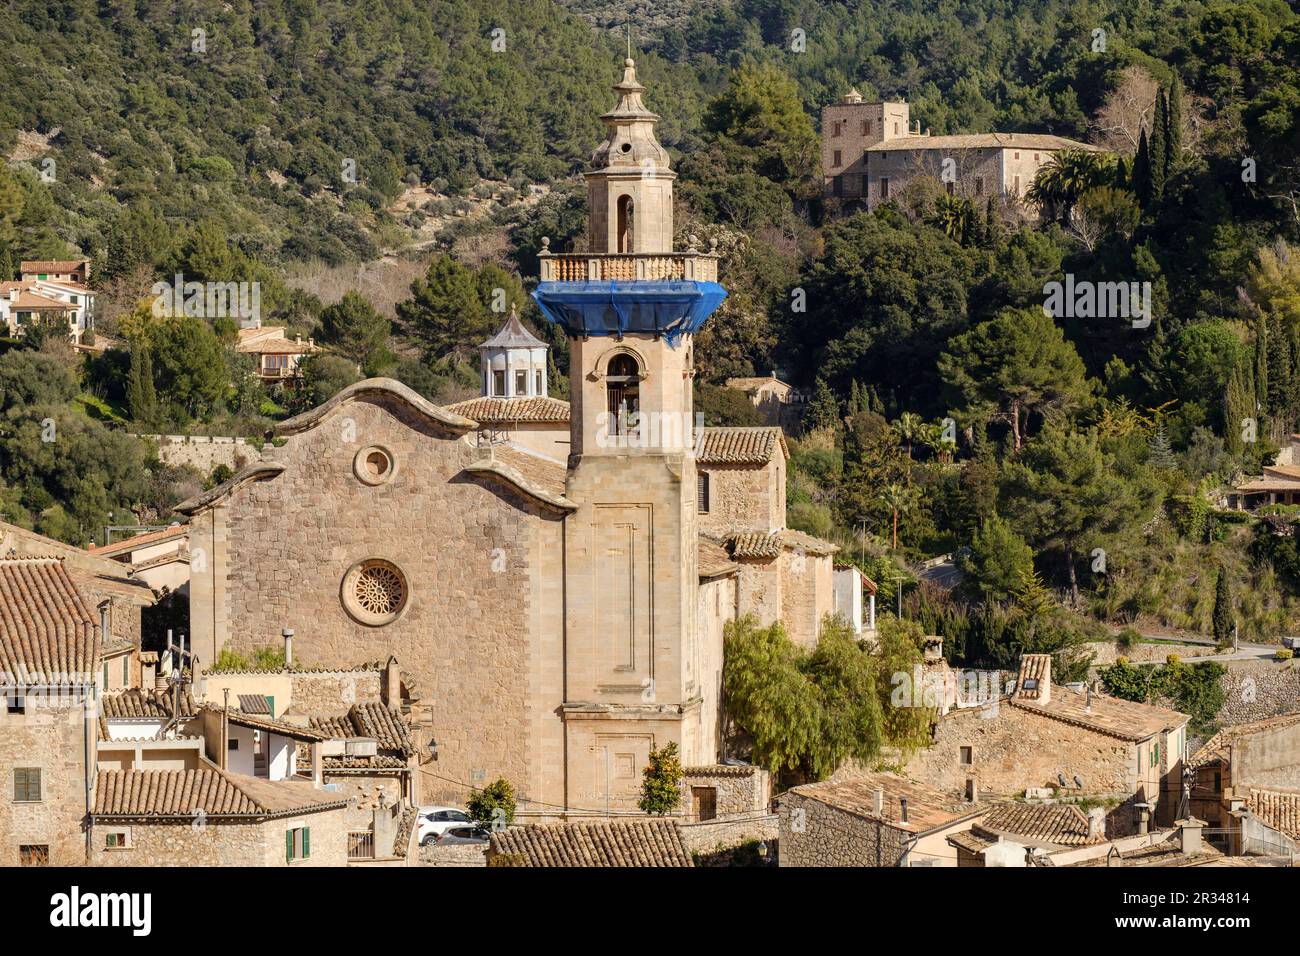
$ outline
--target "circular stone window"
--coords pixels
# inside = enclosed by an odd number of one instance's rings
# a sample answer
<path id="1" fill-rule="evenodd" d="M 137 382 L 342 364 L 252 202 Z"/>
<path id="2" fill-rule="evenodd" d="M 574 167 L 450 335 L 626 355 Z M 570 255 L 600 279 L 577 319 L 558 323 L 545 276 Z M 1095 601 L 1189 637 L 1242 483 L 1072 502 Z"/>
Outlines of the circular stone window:
<path id="1" fill-rule="evenodd" d="M 396 472 L 396 463 L 388 450 L 380 446 L 367 446 L 359 451 L 354 458 L 354 473 L 364 483 L 373 486 L 383 484 L 391 480 Z"/>
<path id="2" fill-rule="evenodd" d="M 409 590 L 406 576 L 398 566 L 383 559 L 372 559 L 357 563 L 346 574 L 342 583 L 342 599 L 345 609 L 358 622 L 371 626 L 380 626 L 391 623 L 400 617 L 408 604 Z"/>

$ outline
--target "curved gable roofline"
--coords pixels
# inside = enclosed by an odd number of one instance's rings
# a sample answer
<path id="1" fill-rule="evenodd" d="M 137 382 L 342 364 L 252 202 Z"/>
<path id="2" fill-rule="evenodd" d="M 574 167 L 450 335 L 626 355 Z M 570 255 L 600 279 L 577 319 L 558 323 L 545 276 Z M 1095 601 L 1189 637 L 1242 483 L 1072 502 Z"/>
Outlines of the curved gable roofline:
<path id="1" fill-rule="evenodd" d="M 518 470 L 499 460 L 482 459 L 466 466 L 464 472 L 498 481 L 511 486 L 529 496 L 558 514 L 566 514 L 578 510 L 578 505 L 564 497 L 550 492 L 524 477 Z"/>
<path id="2" fill-rule="evenodd" d="M 273 477 L 284 471 L 286 466 L 283 462 L 259 461 L 243 468 L 228 480 L 201 494 L 186 500 L 175 507 L 176 512 L 192 516 L 226 497 L 237 488 L 249 481 Z"/>
<path id="3" fill-rule="evenodd" d="M 366 395 L 384 394 L 396 397 L 429 420 L 455 431 L 466 432 L 477 429 L 479 424 L 473 420 L 449 411 L 429 401 L 401 382 L 387 378 L 371 378 L 363 380 L 345 388 L 317 407 L 280 423 L 275 429 L 275 434 L 282 436 L 295 435 L 313 428 L 322 422 L 336 409 L 359 400 Z"/>

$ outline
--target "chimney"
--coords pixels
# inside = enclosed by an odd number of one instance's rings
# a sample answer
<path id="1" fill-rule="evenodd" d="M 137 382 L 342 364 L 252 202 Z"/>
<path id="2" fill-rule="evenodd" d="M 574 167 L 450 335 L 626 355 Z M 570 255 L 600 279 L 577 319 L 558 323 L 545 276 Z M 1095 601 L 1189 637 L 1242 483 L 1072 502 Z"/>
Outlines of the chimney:
<path id="1" fill-rule="evenodd" d="M 1089 841 L 1099 841 L 1105 837 L 1105 810 L 1100 807 L 1095 807 L 1088 812 L 1088 837 Z"/>
<path id="2" fill-rule="evenodd" d="M 1202 833 L 1204 822 L 1191 817 L 1176 822 L 1180 829 L 1180 840 L 1181 852 L 1188 856 L 1198 854 L 1202 848 Z"/>
<path id="3" fill-rule="evenodd" d="M 1093 689 L 1092 684 L 1090 681 L 1086 686 L 1086 698 L 1085 713 L 1092 713 L 1092 697 Z"/>
<path id="4" fill-rule="evenodd" d="M 282 629 L 282 636 L 284 640 L 284 653 L 285 667 L 287 668 L 291 666 L 293 662 L 292 651 L 292 645 L 294 634 L 294 628 L 286 627 Z"/>
<path id="5" fill-rule="evenodd" d="M 1148 835 L 1150 822 L 1149 817 L 1149 804 L 1141 803 L 1136 805 L 1138 813 L 1138 835 Z"/>
<path id="6" fill-rule="evenodd" d="M 883 787 L 876 787 L 873 792 L 873 811 L 876 816 L 882 816 L 884 809 L 884 791 Z"/>
<path id="7" fill-rule="evenodd" d="M 1032 701 L 1045 705 L 1051 700 L 1051 654 L 1027 654 L 1022 657 L 1016 692 L 1016 697 L 1021 700 Z"/>
<path id="8" fill-rule="evenodd" d="M 16 301 L 18 294 L 19 289 L 15 288 L 11 288 L 8 294 L 9 300 L 11 303 Z"/>
<path id="9" fill-rule="evenodd" d="M 908 806 L 908 801 L 906 797 L 900 797 L 900 822 L 906 824 L 908 820 L 907 810 Z"/>
<path id="10" fill-rule="evenodd" d="M 382 680 L 382 694 L 383 702 L 390 708 L 400 707 L 401 701 L 401 676 L 396 657 L 390 655 L 384 669 Z"/>
<path id="11" fill-rule="evenodd" d="M 923 655 L 926 663 L 937 662 L 943 660 L 943 640 L 942 636 L 936 635 L 929 635 L 924 638 L 924 650 Z"/>

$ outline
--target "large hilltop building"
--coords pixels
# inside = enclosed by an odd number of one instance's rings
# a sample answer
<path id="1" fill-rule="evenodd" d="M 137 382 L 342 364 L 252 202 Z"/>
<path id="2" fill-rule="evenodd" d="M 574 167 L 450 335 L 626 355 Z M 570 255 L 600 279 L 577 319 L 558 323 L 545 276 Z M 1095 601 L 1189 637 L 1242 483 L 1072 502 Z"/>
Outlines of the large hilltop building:
<path id="1" fill-rule="evenodd" d="M 472 788 L 504 776 L 516 786 L 522 819 L 633 813 L 650 749 L 677 743 L 696 807 L 722 810 L 739 779 L 756 791 L 738 802 L 763 806 L 766 774 L 737 775 L 724 759 L 720 710 L 723 625 L 742 614 L 783 621 L 794 640 L 810 645 L 835 605 L 833 545 L 785 528 L 786 447 L 779 428 L 699 430 L 693 413 L 694 336 L 723 298 L 715 252 L 673 247 L 673 178 L 630 58 L 587 175 L 591 216 L 585 253 L 542 252 L 537 305 L 569 338 L 572 404 L 548 395 L 546 346 L 513 315 L 483 347 L 483 395 L 450 408 L 437 407 L 394 380 L 370 379 L 348 387 L 320 407 L 279 425 L 283 443 L 218 487 L 180 506 L 190 517 L 192 639 L 199 659 L 280 644 L 282 630 L 293 629 L 296 653 L 314 668 L 398 656 L 421 693 L 411 712 L 423 800 L 462 800 Z"/>
<path id="2" fill-rule="evenodd" d="M 1101 151 L 1095 146 L 1052 135 L 1021 133 L 991 133 L 930 136 L 930 131 L 911 121 L 908 102 L 867 102 L 853 89 L 841 101 L 822 108 L 822 163 L 826 197 L 846 204 L 861 203 L 870 209 L 896 198 L 909 183 L 921 176 L 929 176 L 942 183 L 950 194 L 972 198 L 993 197 L 1021 200 L 1042 166 L 1059 150 Z"/>

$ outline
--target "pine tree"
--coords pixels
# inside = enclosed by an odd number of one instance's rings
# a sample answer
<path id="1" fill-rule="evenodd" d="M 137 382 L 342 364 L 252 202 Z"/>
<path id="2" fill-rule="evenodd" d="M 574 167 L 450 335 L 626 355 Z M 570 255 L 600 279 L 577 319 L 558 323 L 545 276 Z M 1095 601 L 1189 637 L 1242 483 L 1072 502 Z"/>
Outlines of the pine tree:
<path id="1" fill-rule="evenodd" d="M 1151 179 L 1151 165 L 1150 148 L 1145 127 L 1141 132 L 1131 174 L 1132 187 L 1140 205 L 1144 208 L 1148 207 L 1154 197 Z"/>
<path id="2" fill-rule="evenodd" d="M 156 416 L 157 397 L 153 378 L 152 361 L 149 347 L 143 343 L 138 342 L 131 348 L 126 399 L 130 415 L 135 422 L 151 426 Z"/>
<path id="3" fill-rule="evenodd" d="M 1173 452 L 1171 443 L 1163 426 L 1159 425 L 1149 444 L 1149 455 L 1150 463 L 1155 467 L 1167 470 L 1173 470 L 1177 465 Z"/>
<path id="4" fill-rule="evenodd" d="M 1154 197 L 1163 196 L 1168 158 L 1168 143 L 1167 139 L 1168 119 L 1168 108 L 1163 87 L 1157 91 L 1152 132 L 1149 147 L 1151 190 Z"/>
<path id="5" fill-rule="evenodd" d="M 1234 618 L 1234 614 L 1226 569 L 1220 564 L 1216 584 L 1212 620 L 1213 633 L 1217 644 L 1225 647 L 1231 640 Z"/>
<path id="6" fill-rule="evenodd" d="M 1180 79 L 1175 75 L 1169 91 L 1167 103 L 1167 127 L 1166 148 L 1167 152 L 1166 181 L 1170 178 L 1181 158 L 1182 150 L 1182 87 Z"/>

